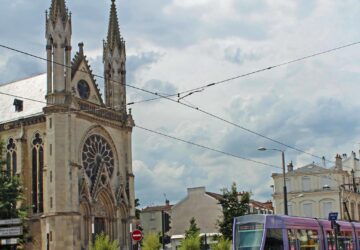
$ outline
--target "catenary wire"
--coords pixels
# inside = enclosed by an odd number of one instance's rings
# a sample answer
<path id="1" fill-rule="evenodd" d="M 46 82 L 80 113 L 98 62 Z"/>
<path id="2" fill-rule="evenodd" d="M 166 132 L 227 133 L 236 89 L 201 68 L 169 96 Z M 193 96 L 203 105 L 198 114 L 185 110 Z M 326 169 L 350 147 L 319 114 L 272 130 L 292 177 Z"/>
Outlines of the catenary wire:
<path id="1" fill-rule="evenodd" d="M 111 81 L 115 83 L 122 84 L 129 87 L 146 93 L 155 95 L 157 96 L 182 105 L 191 109 L 196 110 L 204 114 L 224 122 L 243 130 L 258 136 L 276 143 L 299 152 L 306 154 L 319 159 L 322 159 L 322 157 L 316 155 L 305 151 L 301 149 L 295 148 L 295 147 L 271 138 L 258 132 L 254 131 L 232 122 L 225 119 L 217 115 L 215 115 L 209 112 L 204 110 L 170 98 L 165 95 L 160 94 L 156 92 L 154 92 L 132 85 L 111 80 Z M 49 62 L 68 68 L 72 68 L 73 67 L 63 64 L 44 58 L 37 56 L 27 52 L 23 51 L 7 46 L 0 44 L 0 47 L 19 53 L 21 53 L 44 61 Z M 81 69 L 78 69 L 77 71 L 92 75 L 101 79 L 105 79 L 104 77 Z M 360 42 L 354 43 L 342 46 L 343 48 L 360 43 Z M 239 76 L 237 77 L 233 77 L 230 79 L 235 79 L 241 77 Z M 327 162 L 335 163 L 334 162 L 326 159 Z M 332 49 L 333 50 L 340 49 L 340 47 Z M 257 70 L 260 72 L 266 70 L 265 69 L 261 70 Z M 302 59 L 297 59 L 292 61 L 298 61 Z M 254 74 L 255 73 L 249 73 L 245 75 Z M 326 53 L 326 52 L 317 53 L 317 54 Z M 213 85 L 216 83 L 211 83 L 209 85 Z M 282 64 L 290 64 L 288 62 Z M 276 66 L 272 66 L 273 69 Z M 311 57 L 310 55 L 306 57 Z M 227 81 L 224 80 L 220 82 Z M 272 67 L 267 67 L 270 68 Z"/>
<path id="2" fill-rule="evenodd" d="M 201 148 L 211 151 L 215 152 L 236 158 L 244 160 L 262 165 L 271 167 L 275 168 L 279 168 L 282 169 L 282 167 L 279 167 L 274 165 L 259 161 L 248 158 L 230 153 L 228 152 L 216 149 L 206 146 L 193 142 L 189 141 L 173 136 L 147 128 L 137 125 L 135 125 L 135 127 L 145 131 L 175 140 L 195 146 Z M 80 109 L 73 110 L 75 109 L 73 109 L 68 110 L 71 112 L 83 112 L 92 111 L 94 110 Z M 28 98 L 24 98 L 25 99 L 31 101 L 42 103 L 46 104 L 46 102 Z M 14 97 L 21 98 L 23 97 L 5 93 L 1 92 L 0 93 L 0 94 Z M 97 110 L 106 109 L 104 108 L 99 108 L 101 109 L 97 109 Z M 69 112 L 65 111 L 61 113 L 67 113 Z"/>
<path id="3" fill-rule="evenodd" d="M 169 97 L 179 96 L 186 93 L 192 93 L 204 90 L 207 88 L 211 87 L 228 82 L 241 78 L 252 75 L 269 70 L 287 65 L 314 57 L 325 54 L 329 53 L 349 47 L 360 44 L 360 41 L 356 42 L 355 42 L 330 49 L 319 52 L 309 55 L 278 64 L 249 72 L 222 80 L 203 85 L 198 87 L 174 94 L 170 94 L 166 96 Z M 160 99 L 162 97 L 159 97 L 155 98 L 151 98 L 134 102 L 128 103 L 131 105 L 147 102 Z"/>

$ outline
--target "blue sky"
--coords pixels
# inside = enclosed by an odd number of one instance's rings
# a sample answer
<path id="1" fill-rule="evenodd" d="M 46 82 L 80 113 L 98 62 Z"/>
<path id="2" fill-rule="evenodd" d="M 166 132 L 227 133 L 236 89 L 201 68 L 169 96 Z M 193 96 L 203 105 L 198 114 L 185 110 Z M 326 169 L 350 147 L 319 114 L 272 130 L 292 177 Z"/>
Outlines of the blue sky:
<path id="1" fill-rule="evenodd" d="M 308 0 L 304 1 L 270 0 L 116 0 L 121 32 L 127 43 L 127 79 L 129 84 L 166 94 L 175 93 L 343 45 L 360 41 L 360 2 L 356 0 Z M 285 143 L 331 160 L 338 153 L 358 152 L 360 140 L 360 121 L 359 117 L 360 45 L 256 74 L 219 85 L 185 98 L 184 102 L 201 108 L 235 123 Z M 230 186 L 233 181 L 237 182 L 238 189 L 251 191 L 256 200 L 271 200 L 271 174 L 279 170 L 219 154 L 145 132 L 136 128 L 133 132 L 133 167 L 136 178 L 136 194 L 143 206 L 164 202 L 164 193 L 172 203 L 185 197 L 187 187 L 206 186 L 208 191 L 219 192 L 221 188 Z M 131 106 L 136 124 L 203 145 L 275 165 L 281 165 L 280 155 L 275 152 L 260 152 L 256 150 L 259 146 L 273 147 L 285 150 L 286 162 L 292 161 L 296 167 L 320 160 L 277 144 L 167 100 L 160 100 Z M 45 56 L 45 11 L 50 5 L 50 1 L 3 0 L 0 22 L 0 43 L 41 56 Z M 67 4 L 72 14 L 73 34 L 72 45 L 74 54 L 80 41 L 85 43 L 84 49 L 95 73 L 102 76 L 102 40 L 106 38 L 110 1 L 67 0 Z M 45 62 L 0 49 L 0 82 L 5 83 L 45 71 Z M 128 89 L 128 102 L 141 100 L 153 97 L 148 94 Z M 102 79 L 97 79 L 98 83 L 102 86 Z"/>

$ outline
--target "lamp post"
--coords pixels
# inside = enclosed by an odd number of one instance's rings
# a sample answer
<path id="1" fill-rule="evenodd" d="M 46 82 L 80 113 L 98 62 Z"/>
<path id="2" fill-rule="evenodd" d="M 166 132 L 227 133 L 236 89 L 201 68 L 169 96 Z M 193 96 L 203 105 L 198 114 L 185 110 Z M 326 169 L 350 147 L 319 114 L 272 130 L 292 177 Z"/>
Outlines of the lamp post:
<path id="1" fill-rule="evenodd" d="M 285 173 L 285 158 L 284 151 L 279 149 L 272 149 L 274 148 L 269 149 L 264 147 L 262 147 L 258 148 L 259 151 L 263 151 L 270 150 L 277 151 L 281 152 L 282 156 L 282 161 L 283 179 L 283 186 L 284 204 L 284 214 L 287 215 L 288 215 L 287 192 L 286 184 Z"/>

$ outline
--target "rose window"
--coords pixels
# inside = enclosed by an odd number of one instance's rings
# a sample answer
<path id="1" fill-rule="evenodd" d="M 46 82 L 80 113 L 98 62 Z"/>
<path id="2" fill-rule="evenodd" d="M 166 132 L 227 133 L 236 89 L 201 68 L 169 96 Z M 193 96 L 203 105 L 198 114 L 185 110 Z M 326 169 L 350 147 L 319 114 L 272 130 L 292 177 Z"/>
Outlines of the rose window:
<path id="1" fill-rule="evenodd" d="M 99 168 L 103 163 L 107 169 L 111 178 L 114 168 L 114 156 L 111 147 L 105 138 L 99 135 L 92 135 L 88 137 L 84 144 L 82 154 L 82 162 L 86 173 L 90 179 L 94 182 L 96 178 Z"/>

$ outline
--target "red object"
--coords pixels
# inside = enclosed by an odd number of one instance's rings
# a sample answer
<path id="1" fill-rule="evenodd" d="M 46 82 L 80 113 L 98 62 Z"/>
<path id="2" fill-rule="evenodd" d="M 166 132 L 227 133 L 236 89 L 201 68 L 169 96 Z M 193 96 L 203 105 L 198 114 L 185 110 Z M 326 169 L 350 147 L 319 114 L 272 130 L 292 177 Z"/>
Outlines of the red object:
<path id="1" fill-rule="evenodd" d="M 143 236 L 141 231 L 139 230 L 134 230 L 131 234 L 133 240 L 135 241 L 139 241 L 141 240 Z"/>

